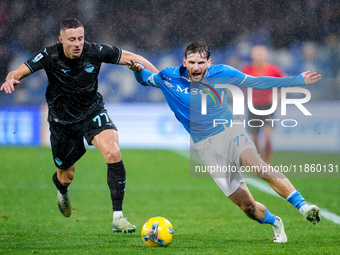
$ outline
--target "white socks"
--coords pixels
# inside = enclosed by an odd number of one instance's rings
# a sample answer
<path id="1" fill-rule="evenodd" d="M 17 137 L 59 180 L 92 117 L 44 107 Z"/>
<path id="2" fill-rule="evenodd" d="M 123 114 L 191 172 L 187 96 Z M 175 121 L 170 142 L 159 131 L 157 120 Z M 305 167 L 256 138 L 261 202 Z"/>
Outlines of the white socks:
<path id="1" fill-rule="evenodd" d="M 282 222 L 279 218 L 275 217 L 275 221 L 272 225 L 272 226 L 277 227 L 281 224 L 282 224 Z"/>
<path id="2" fill-rule="evenodd" d="M 123 216 L 123 215 L 122 211 L 114 211 L 113 214 L 113 218 L 118 218 Z"/>
<path id="3" fill-rule="evenodd" d="M 301 206 L 299 210 L 300 214 L 305 217 L 305 212 L 308 206 L 306 203 L 305 205 Z"/>

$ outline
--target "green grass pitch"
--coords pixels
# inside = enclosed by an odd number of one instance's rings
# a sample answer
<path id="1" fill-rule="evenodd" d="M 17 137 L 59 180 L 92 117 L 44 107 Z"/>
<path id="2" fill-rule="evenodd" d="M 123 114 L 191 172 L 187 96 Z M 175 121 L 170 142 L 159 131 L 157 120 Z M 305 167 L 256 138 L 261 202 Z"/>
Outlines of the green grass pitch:
<path id="1" fill-rule="evenodd" d="M 71 218 L 64 218 L 59 212 L 56 201 L 56 190 L 51 179 L 54 169 L 50 148 L 16 148 L 0 147 L 0 254 L 191 254 L 340 254 L 340 225 L 324 219 L 316 226 L 306 221 L 295 208 L 283 200 L 249 186 L 254 198 L 267 206 L 272 213 L 277 214 L 283 219 L 289 243 L 281 244 L 273 244 L 271 226 L 258 224 L 245 216 L 243 212 L 228 200 L 211 179 L 203 178 L 191 178 L 189 169 L 190 163 L 188 159 L 173 151 L 161 150 L 121 150 L 127 171 L 127 180 L 123 214 L 138 227 L 135 234 L 113 234 L 111 229 L 112 213 L 109 192 L 106 182 L 106 165 L 99 151 L 90 149 L 76 165 L 75 179 L 70 187 L 70 196 L 74 210 Z M 309 202 L 315 203 L 333 213 L 340 215 L 340 179 L 311 178 L 309 179 L 295 178 L 291 180 Z M 144 245 L 140 235 L 141 227 L 147 219 L 154 216 L 162 216 L 170 220 L 174 227 L 174 241 L 166 248 L 150 248 Z M 339 156 L 335 154 L 322 154 L 287 152 L 274 152 L 272 163 L 296 163 L 300 161 L 315 161 L 321 163 L 339 163 Z"/>

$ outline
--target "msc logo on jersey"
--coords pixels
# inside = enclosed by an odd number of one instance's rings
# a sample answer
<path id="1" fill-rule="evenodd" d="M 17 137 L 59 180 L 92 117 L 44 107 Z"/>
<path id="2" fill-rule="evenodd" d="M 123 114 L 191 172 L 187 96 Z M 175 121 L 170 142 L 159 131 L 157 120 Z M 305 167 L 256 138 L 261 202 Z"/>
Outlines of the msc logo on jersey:
<path id="1" fill-rule="evenodd" d="M 177 90 L 175 91 L 178 91 L 182 93 L 189 94 L 189 90 L 191 95 L 195 95 L 200 94 L 202 98 L 202 107 L 201 112 L 202 110 L 202 115 L 206 115 L 207 113 L 207 96 L 209 95 L 212 99 L 216 106 L 217 106 L 217 103 L 213 94 L 215 94 L 218 100 L 221 107 L 222 107 L 223 104 L 220 96 L 216 90 L 211 86 L 205 83 L 201 82 L 199 83 L 197 83 L 193 84 L 191 88 L 187 87 L 185 88 L 181 88 L 178 84 L 177 86 Z M 203 88 L 202 85 L 206 87 L 207 88 Z"/>
<path id="2" fill-rule="evenodd" d="M 43 59 L 43 56 L 40 52 L 33 60 L 34 63 L 38 62 L 42 57 Z"/>

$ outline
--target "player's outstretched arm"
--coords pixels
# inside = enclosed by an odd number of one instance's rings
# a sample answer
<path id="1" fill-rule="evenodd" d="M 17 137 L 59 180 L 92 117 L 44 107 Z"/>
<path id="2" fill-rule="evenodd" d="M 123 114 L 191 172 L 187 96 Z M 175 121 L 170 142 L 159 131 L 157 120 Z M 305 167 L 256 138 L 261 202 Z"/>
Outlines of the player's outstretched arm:
<path id="1" fill-rule="evenodd" d="M 302 76 L 304 80 L 306 85 L 313 84 L 319 81 L 320 79 L 321 81 L 321 74 L 317 74 L 316 72 L 311 73 L 309 69 L 308 71 L 306 71 L 302 73 L 301 72 L 301 76 Z"/>
<path id="2" fill-rule="evenodd" d="M 31 74 L 31 72 L 28 67 L 24 64 L 22 64 L 19 68 L 13 71 L 9 72 L 6 78 L 6 80 L 2 85 L 0 88 L 0 91 L 5 91 L 5 93 L 11 94 L 15 89 L 14 87 L 20 83 L 19 79 L 20 80 L 27 76 Z"/>
<path id="3" fill-rule="evenodd" d="M 147 60 L 143 57 L 139 55 L 123 50 L 122 49 L 122 54 L 120 60 L 118 64 L 123 65 L 134 65 L 134 63 L 138 62 L 142 63 L 144 67 L 154 73 L 158 73 L 159 71 Z"/>
<path id="4" fill-rule="evenodd" d="M 154 73 L 144 68 L 143 64 L 139 62 L 131 62 L 127 64 L 128 68 L 133 71 L 137 82 L 144 86 L 150 86 L 159 88 L 159 86 L 156 82 L 162 80 L 160 79 L 159 78 L 159 73 Z"/>

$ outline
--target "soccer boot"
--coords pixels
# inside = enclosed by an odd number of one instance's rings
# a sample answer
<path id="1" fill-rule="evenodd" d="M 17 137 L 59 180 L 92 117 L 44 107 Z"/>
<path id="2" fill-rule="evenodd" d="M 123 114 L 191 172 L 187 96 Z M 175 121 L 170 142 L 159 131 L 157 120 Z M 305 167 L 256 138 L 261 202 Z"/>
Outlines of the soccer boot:
<path id="1" fill-rule="evenodd" d="M 279 222 L 278 226 L 272 226 L 273 230 L 273 241 L 277 243 L 283 243 L 287 242 L 287 237 L 284 229 L 284 225 L 280 217 L 274 215 L 275 218 L 275 222 Z"/>
<path id="2" fill-rule="evenodd" d="M 315 225 L 317 225 L 317 224 L 321 219 L 320 213 L 320 209 L 315 205 L 309 205 L 306 209 L 304 214 L 307 220 L 311 222 Z"/>
<path id="3" fill-rule="evenodd" d="M 127 221 L 127 219 L 122 216 L 119 217 L 115 218 L 114 217 L 112 225 L 113 231 L 113 232 L 118 233 L 122 232 L 123 233 L 131 233 L 136 231 L 136 226 L 131 224 L 131 223 Z"/>
<path id="4" fill-rule="evenodd" d="M 72 209 L 70 200 L 69 196 L 69 192 L 68 190 L 66 194 L 62 194 L 58 191 L 57 195 L 58 205 L 60 212 L 66 217 L 70 217 L 72 212 Z"/>

